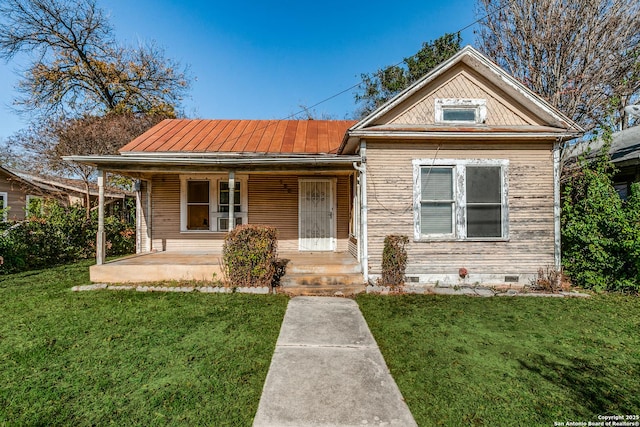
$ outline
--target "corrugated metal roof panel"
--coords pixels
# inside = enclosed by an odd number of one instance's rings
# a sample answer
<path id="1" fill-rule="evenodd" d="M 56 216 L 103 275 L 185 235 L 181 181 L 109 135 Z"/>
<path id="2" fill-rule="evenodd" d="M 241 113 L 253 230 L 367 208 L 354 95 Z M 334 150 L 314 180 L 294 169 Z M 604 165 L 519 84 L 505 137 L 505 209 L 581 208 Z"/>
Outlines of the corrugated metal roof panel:
<path id="1" fill-rule="evenodd" d="M 207 120 L 169 119 L 163 121 L 123 147 L 119 152 L 127 153 L 144 152 L 155 153 L 164 152 L 169 153 L 200 152 L 204 153 L 227 152 L 275 153 L 286 154 L 294 153 L 301 154 L 335 153 L 349 127 L 355 124 L 355 121 L 335 120 L 306 120 L 302 121 L 260 120 Z"/>

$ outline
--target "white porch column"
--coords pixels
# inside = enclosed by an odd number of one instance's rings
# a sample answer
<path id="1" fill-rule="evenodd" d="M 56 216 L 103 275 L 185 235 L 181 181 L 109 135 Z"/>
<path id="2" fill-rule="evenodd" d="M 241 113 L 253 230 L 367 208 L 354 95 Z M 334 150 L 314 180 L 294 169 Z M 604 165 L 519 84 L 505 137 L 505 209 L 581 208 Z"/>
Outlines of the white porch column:
<path id="1" fill-rule="evenodd" d="M 358 237 L 359 257 L 363 272 L 363 278 L 366 284 L 369 280 L 369 267 L 368 244 L 368 217 L 367 213 L 368 209 L 367 194 L 366 163 L 366 141 L 362 140 L 360 144 L 360 152 L 361 158 L 360 165 L 354 162 L 353 166 L 359 173 L 360 203 L 361 214 L 360 215 L 360 232 Z"/>
<path id="2" fill-rule="evenodd" d="M 228 230 L 229 232 L 233 230 L 235 221 L 234 216 L 234 211 L 235 189 L 235 171 L 229 171 L 228 176 L 229 198 L 229 220 Z"/>
<path id="3" fill-rule="evenodd" d="M 147 206 L 146 213 L 146 251 L 150 253 L 153 249 L 153 245 L 152 241 L 153 237 L 153 226 L 152 203 L 152 180 L 150 179 L 146 181 Z"/>
<path id="4" fill-rule="evenodd" d="M 141 180 L 136 180 L 134 188 L 135 188 L 136 204 L 136 252 L 137 254 L 142 252 L 142 206 L 141 185 Z"/>
<path id="5" fill-rule="evenodd" d="M 104 215 L 105 199 L 104 188 L 106 175 L 104 170 L 98 168 L 98 176 L 97 180 L 99 196 L 98 201 L 98 229 L 97 234 L 96 257 L 96 264 L 101 265 L 104 263 L 106 254 L 105 251 L 106 247 L 105 242 L 106 239 L 104 227 Z"/>
<path id="6" fill-rule="evenodd" d="M 555 142 L 553 149 L 553 169 L 554 177 L 553 175 L 554 185 L 554 261 L 555 267 L 559 272 L 561 268 L 561 191 L 560 187 L 561 169 L 561 158 L 562 142 Z"/>

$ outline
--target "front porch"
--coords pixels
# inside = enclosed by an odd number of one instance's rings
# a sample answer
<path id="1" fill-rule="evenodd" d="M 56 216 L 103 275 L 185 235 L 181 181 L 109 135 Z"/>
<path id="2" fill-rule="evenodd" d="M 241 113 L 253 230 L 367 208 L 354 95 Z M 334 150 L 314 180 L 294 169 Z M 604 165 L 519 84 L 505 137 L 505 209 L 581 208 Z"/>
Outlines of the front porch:
<path id="1" fill-rule="evenodd" d="M 90 280 L 95 283 L 138 283 L 164 281 L 214 281 L 223 279 L 222 264 L 222 254 L 218 251 L 165 251 L 140 254 L 118 259 L 90 267 Z M 287 252 L 279 253 L 279 259 L 289 259 L 286 274 L 281 280 L 279 291 L 295 295 L 326 294 L 334 295 L 338 291 L 345 295 L 357 293 L 365 290 L 361 266 L 355 258 L 347 252 Z"/>

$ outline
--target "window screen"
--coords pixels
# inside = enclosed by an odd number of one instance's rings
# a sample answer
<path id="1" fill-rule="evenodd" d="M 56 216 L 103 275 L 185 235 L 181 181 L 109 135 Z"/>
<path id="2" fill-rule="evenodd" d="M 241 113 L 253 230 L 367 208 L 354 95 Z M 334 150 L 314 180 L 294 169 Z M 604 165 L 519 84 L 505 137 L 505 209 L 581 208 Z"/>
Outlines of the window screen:
<path id="1" fill-rule="evenodd" d="M 467 166 L 466 171 L 467 225 L 467 237 L 502 237 L 502 190 L 501 167 L 487 167 Z"/>
<path id="2" fill-rule="evenodd" d="M 453 194 L 453 168 L 449 167 L 425 167 L 421 169 L 421 197 L 420 230 L 421 234 L 453 234 L 453 211 L 454 207 Z"/>

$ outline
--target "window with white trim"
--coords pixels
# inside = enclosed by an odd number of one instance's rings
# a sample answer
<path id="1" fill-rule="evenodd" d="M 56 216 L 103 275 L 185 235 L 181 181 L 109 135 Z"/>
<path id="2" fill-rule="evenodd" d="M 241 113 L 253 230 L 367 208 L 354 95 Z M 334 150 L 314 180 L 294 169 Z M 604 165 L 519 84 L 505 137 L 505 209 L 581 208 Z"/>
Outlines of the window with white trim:
<path id="1" fill-rule="evenodd" d="M 485 99 L 468 99 L 446 98 L 445 99 L 437 98 L 435 101 L 435 122 L 441 124 L 485 124 L 487 112 Z"/>
<path id="2" fill-rule="evenodd" d="M 218 181 L 218 212 L 228 214 L 221 217 L 218 217 L 218 230 L 228 230 L 229 224 L 229 220 L 228 213 L 230 208 L 230 196 L 229 181 Z M 234 190 L 234 199 L 233 203 L 234 209 L 234 226 L 241 225 L 242 223 L 242 218 L 241 214 L 242 210 L 241 197 L 242 186 L 240 181 L 236 180 Z"/>
<path id="3" fill-rule="evenodd" d="M 194 175 L 192 176 L 181 176 L 181 231 L 185 232 L 210 231 L 227 231 L 229 226 L 230 195 L 228 175 Z M 236 177 L 234 195 L 234 225 L 247 224 L 247 182 L 245 177 Z"/>
<path id="4" fill-rule="evenodd" d="M 428 235 L 453 236 L 455 231 L 453 227 L 455 208 L 453 178 L 454 167 L 444 166 L 442 167 L 423 167 L 420 171 L 421 190 L 420 205 L 420 235 Z"/>
<path id="5" fill-rule="evenodd" d="M 418 159 L 413 161 L 414 173 L 414 240 L 450 239 L 455 240 L 508 240 L 508 160 L 499 160 Z"/>
<path id="6" fill-rule="evenodd" d="M 8 193 L 4 192 L 0 192 L 0 220 L 5 221 L 7 221 L 8 215 Z"/>
<path id="7" fill-rule="evenodd" d="M 188 180 L 186 184 L 187 200 L 187 230 L 210 230 L 210 180 Z"/>

